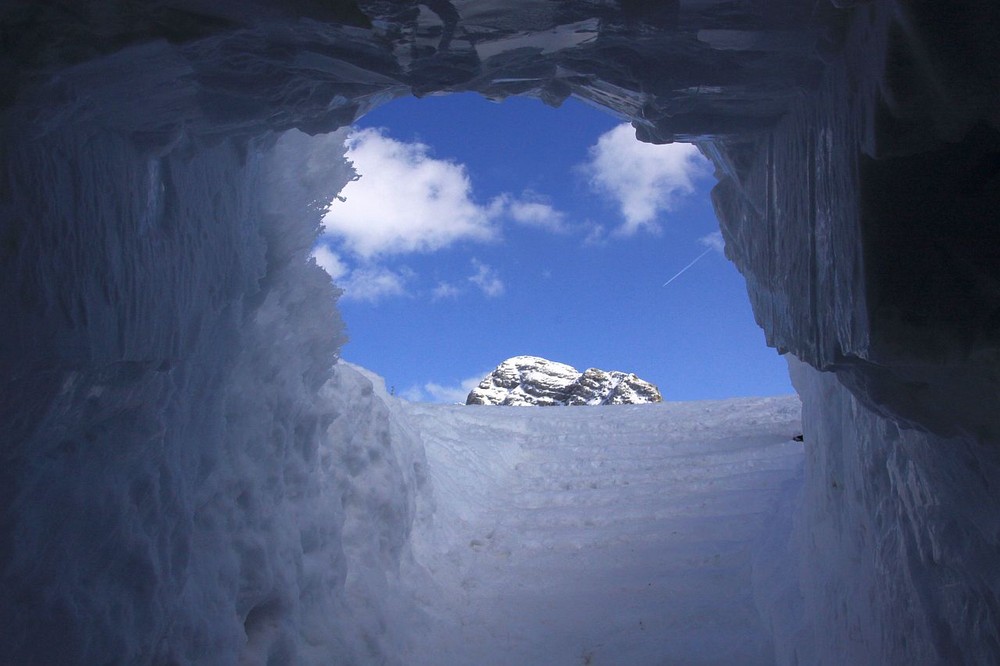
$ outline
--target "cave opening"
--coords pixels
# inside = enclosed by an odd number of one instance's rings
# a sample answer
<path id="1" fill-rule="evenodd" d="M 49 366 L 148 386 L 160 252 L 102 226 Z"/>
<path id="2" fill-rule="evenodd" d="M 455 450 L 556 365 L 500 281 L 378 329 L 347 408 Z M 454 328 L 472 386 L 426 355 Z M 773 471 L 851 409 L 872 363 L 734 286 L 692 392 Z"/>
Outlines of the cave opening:
<path id="1" fill-rule="evenodd" d="M 463 402 L 470 389 L 504 359 L 522 355 L 538 356 L 577 367 L 629 371 L 658 385 L 667 401 L 792 393 L 785 363 L 767 346 L 750 310 L 744 280 L 723 254 L 723 241 L 708 193 L 715 183 L 710 163 L 690 144 L 655 146 L 636 141 L 633 128 L 612 114 L 572 98 L 555 109 L 531 98 L 513 97 L 496 104 L 474 93 L 397 99 L 373 110 L 337 135 L 350 147 L 346 156 L 361 177 L 348 183 L 331 205 L 313 257 L 344 291 L 338 305 L 349 331 L 343 357 L 383 375 L 391 391 L 416 401 Z"/>
<path id="2" fill-rule="evenodd" d="M 560 584 L 561 600 L 610 633 L 610 640 L 567 642 L 566 663 L 607 663 L 663 631 L 642 604 L 674 601 L 639 565 L 622 578 L 567 564 L 601 527 L 651 524 L 601 552 L 628 569 L 633 545 L 652 560 L 668 552 L 654 538 L 709 533 L 697 511 L 714 511 L 715 538 L 671 551 L 674 592 L 688 593 L 663 655 L 679 663 L 997 663 L 1000 518 L 996 239 L 1000 5 L 994 2 L 668 2 L 654 11 L 633 2 L 271 2 L 11 2 L 0 5 L 0 52 L 5 86 L 0 96 L 0 347 L 2 462 L 0 469 L 0 662 L 25 664 L 156 663 L 413 663 L 413 640 L 433 639 L 399 587 L 428 573 L 413 564 L 435 562 L 455 597 L 428 583 L 417 599 L 468 602 L 522 624 L 523 632 L 500 632 L 485 612 L 470 635 L 440 623 L 455 649 L 503 646 L 468 663 L 488 663 L 506 650 L 532 651 L 531 636 L 566 637 L 566 616 L 492 603 L 479 592 L 491 581 L 549 611 L 547 584 Z M 596 458 L 581 440 L 559 440 L 583 453 L 566 487 L 537 489 L 538 471 L 568 468 L 530 445 L 545 428 L 523 409 L 499 433 L 462 406 L 408 406 L 386 398 L 377 378 L 353 367 L 330 374 L 343 340 L 328 277 L 308 262 L 318 215 L 311 192 L 272 169 L 292 130 L 328 133 L 400 95 L 474 90 L 489 96 L 585 97 L 628 117 L 645 142 L 699 141 L 721 177 L 714 196 L 728 245 L 769 343 L 803 361 L 790 363 L 802 404 L 804 442 L 787 442 L 789 424 L 755 438 L 777 458 L 701 459 L 697 471 L 719 471 L 762 492 L 727 492 L 685 503 L 663 491 L 655 499 L 692 512 L 680 526 L 654 508 L 652 492 L 600 525 L 600 501 L 663 484 L 642 484 L 650 433 L 628 409 L 601 424 L 586 423 L 595 410 L 550 410 L 577 436 L 630 447 L 633 457 Z M 499 526 L 487 523 L 494 500 L 535 519 L 538 529 L 513 530 L 540 555 L 535 586 L 468 573 L 520 567 Z M 448 455 L 451 434 L 471 431 L 496 444 L 463 461 L 484 473 L 466 476 L 473 502 L 454 502 L 454 480 L 427 478 L 432 455 Z M 432 484 L 445 520 L 439 523 L 461 554 L 426 536 Z M 578 579 L 616 593 L 625 610 L 607 623 L 605 595 L 581 596 Z M 489 485 L 497 465 L 521 485 L 518 505 Z M 700 588 L 733 575 L 741 581 L 739 604 Z M 433 448 L 422 445 L 427 408 L 444 417 Z M 680 480 L 693 492 L 720 490 L 719 480 L 692 473 Z M 704 622 L 736 617 L 725 642 Z M 725 539 L 736 528 L 749 528 L 755 548 Z M 786 444 L 805 456 L 804 465 L 780 463 Z M 749 434 L 731 409 L 718 422 Z M 684 421 L 703 436 L 703 408 Z M 566 504 L 580 505 L 595 516 L 566 515 Z M 712 445 L 748 440 L 719 435 Z M 705 656 L 712 645 L 735 652 Z M 688 463 L 705 451 L 687 446 Z"/>

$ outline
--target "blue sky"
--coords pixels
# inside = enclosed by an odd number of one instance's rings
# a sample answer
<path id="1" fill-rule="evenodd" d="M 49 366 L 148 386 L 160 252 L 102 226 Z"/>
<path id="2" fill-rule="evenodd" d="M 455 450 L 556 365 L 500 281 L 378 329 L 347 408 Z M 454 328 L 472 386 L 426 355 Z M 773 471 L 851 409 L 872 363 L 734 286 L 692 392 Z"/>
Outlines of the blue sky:
<path id="1" fill-rule="evenodd" d="M 382 106 L 360 120 L 348 142 L 349 156 L 362 178 L 347 185 L 328 212 L 316 259 L 346 291 L 339 304 L 350 336 L 342 357 L 379 373 L 397 393 L 414 400 L 460 402 L 471 386 L 505 358 L 528 353 L 578 367 L 630 371 L 658 385 L 667 401 L 791 393 L 784 360 L 765 345 L 762 331 L 754 323 L 742 278 L 720 252 L 718 229 L 708 194 L 714 182 L 709 164 L 690 145 L 651 146 L 635 141 L 633 131 L 619 119 L 571 99 L 555 110 L 534 99 L 516 98 L 496 104 L 474 95 L 403 99 Z M 665 288 L 664 283 L 710 247 L 716 247 Z"/>

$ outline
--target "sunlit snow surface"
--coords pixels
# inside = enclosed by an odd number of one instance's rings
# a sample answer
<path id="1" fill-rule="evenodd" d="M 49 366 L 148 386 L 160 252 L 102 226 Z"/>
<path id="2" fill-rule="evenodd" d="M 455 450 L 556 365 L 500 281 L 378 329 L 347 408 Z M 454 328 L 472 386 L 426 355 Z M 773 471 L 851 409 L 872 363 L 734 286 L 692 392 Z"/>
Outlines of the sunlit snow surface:
<path id="1" fill-rule="evenodd" d="M 398 415 L 420 433 L 426 452 L 431 491 L 420 498 L 426 509 L 411 535 L 414 560 L 402 578 L 427 614 L 414 630 L 405 664 L 774 664 L 772 640 L 753 601 L 752 569 L 766 530 L 773 524 L 781 496 L 797 489 L 804 445 L 791 439 L 800 432 L 798 398 L 785 397 L 653 405 L 533 409 L 410 404 L 389 399 Z"/>

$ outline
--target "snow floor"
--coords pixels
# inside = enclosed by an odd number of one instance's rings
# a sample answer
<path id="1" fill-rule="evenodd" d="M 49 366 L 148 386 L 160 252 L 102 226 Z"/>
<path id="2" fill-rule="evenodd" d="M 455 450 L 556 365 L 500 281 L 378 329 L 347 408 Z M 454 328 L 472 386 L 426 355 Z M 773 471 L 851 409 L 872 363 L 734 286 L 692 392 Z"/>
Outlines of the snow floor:
<path id="1" fill-rule="evenodd" d="M 419 630 L 402 662 L 415 665 L 710 664 L 774 664 L 774 648 L 753 600 L 752 568 L 779 505 L 800 484 L 804 445 L 791 439 L 800 432 L 800 404 L 796 396 L 634 406 L 529 408 L 444 406 L 399 402 L 400 408 L 424 442 L 432 491 L 412 534 L 413 570 L 402 574 L 413 582 L 417 603 L 428 609 L 427 623 Z"/>

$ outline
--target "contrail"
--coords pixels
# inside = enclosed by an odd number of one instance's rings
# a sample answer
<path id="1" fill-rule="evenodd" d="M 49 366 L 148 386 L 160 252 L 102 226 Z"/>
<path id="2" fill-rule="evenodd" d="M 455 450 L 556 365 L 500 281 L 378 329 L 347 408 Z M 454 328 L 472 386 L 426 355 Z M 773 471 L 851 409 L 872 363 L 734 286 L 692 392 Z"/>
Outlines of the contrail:
<path id="1" fill-rule="evenodd" d="M 701 259 L 715 248 L 710 247 L 699 255 L 692 261 L 664 283 L 662 286 L 665 287 L 675 280 L 694 265 Z"/>

